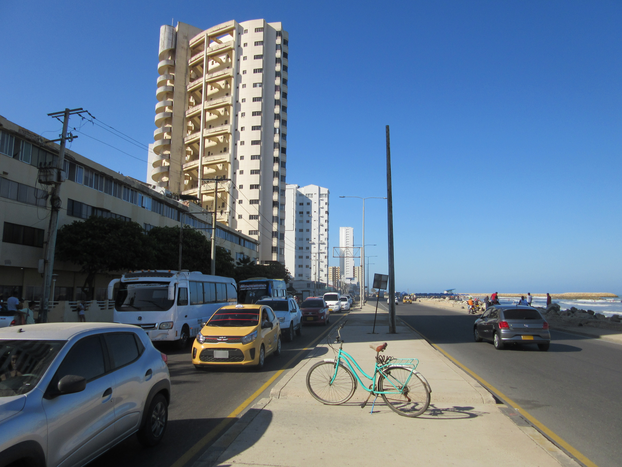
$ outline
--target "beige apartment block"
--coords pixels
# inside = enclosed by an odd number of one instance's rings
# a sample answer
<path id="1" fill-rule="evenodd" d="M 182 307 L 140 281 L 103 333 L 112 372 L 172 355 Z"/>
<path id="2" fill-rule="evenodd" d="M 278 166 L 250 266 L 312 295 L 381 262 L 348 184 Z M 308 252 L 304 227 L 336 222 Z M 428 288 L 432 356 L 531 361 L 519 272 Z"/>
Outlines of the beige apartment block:
<path id="1" fill-rule="evenodd" d="M 43 278 L 38 269 L 40 261 L 44 258 L 44 248 L 48 233 L 50 217 L 49 185 L 40 184 L 40 166 L 56 162 L 60 146 L 48 143 L 40 136 L 0 116 L 0 224 L 3 236 L 0 245 L 0 292 L 6 299 L 13 289 L 18 289 L 21 296 L 29 300 L 39 300 L 42 295 Z M 184 204 L 172 198 L 171 193 L 120 174 L 70 150 L 65 150 L 64 180 L 60 188 L 59 227 L 94 216 L 115 217 L 136 222 L 148 230 L 154 227 L 179 226 L 181 218 L 184 224 L 200 229 L 209 239 L 211 230 L 211 216 L 199 206 L 191 203 Z M 54 268 L 53 300 L 75 300 L 81 298 L 81 290 L 85 279 L 76 265 L 55 261 Z M 235 260 L 244 257 L 258 259 L 257 242 L 225 225 L 217 224 L 216 245 L 226 248 Z M 109 280 L 118 276 L 120 271 L 96 277 L 96 300 L 104 300 Z"/>
<path id="2" fill-rule="evenodd" d="M 203 30 L 183 23 L 161 27 L 156 95 L 154 140 L 147 177 L 149 182 L 175 193 L 196 197 L 203 208 L 215 212 L 219 222 L 258 241 L 260 262 L 277 261 L 284 263 L 284 233 L 287 145 L 288 33 L 282 29 L 281 23 L 270 23 L 260 19 L 239 23 L 231 21 Z"/>

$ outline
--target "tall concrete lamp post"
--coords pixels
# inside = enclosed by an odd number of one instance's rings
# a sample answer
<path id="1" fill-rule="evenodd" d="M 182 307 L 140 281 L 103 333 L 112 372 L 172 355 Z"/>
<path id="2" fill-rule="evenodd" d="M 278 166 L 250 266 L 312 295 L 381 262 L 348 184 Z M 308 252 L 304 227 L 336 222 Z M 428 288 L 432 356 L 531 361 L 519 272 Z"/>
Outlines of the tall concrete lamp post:
<path id="1" fill-rule="evenodd" d="M 340 196 L 340 198 L 355 198 L 363 200 L 362 219 L 362 228 L 361 257 L 360 261 L 361 267 L 361 277 L 364 278 L 365 276 L 365 211 L 365 200 L 370 199 L 388 199 L 385 197 L 370 197 L 348 196 Z M 365 297 L 364 280 L 359 281 L 361 285 L 360 300 L 361 310 L 365 301 Z"/>

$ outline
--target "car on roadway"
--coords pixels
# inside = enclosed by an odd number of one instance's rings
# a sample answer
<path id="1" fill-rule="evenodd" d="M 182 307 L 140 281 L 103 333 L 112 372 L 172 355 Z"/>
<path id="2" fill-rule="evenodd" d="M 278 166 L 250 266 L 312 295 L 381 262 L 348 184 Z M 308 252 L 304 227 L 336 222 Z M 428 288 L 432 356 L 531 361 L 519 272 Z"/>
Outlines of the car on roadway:
<path id="1" fill-rule="evenodd" d="M 488 308 L 475 322 L 473 326 L 474 340 L 478 342 L 485 340 L 492 341 L 495 349 L 500 350 L 511 344 L 536 344 L 541 351 L 547 351 L 550 346 L 551 337 L 548 323 L 537 309 L 527 306 L 505 305 L 497 305 Z"/>
<path id="2" fill-rule="evenodd" d="M 295 335 L 301 336 L 302 332 L 302 313 L 294 298 L 274 298 L 270 299 L 263 299 L 256 302 L 256 303 L 268 306 L 273 310 L 279 320 L 281 331 L 285 340 L 289 342 L 294 340 Z"/>
<path id="3" fill-rule="evenodd" d="M 279 320 L 273 311 L 269 306 L 258 304 L 240 304 L 224 306 L 218 309 L 197 335 L 193 344 L 192 353 L 192 362 L 198 370 L 216 366 L 253 366 L 260 370 L 264 367 L 266 357 L 272 354 L 279 356 L 281 352 L 281 330 Z"/>
<path id="4" fill-rule="evenodd" d="M 399 305 L 398 297 L 396 296 L 395 295 L 394 302 L 395 300 L 395 305 Z M 390 298 L 387 298 L 387 304 L 390 304 Z"/>
<path id="5" fill-rule="evenodd" d="M 351 304 L 349 299 L 345 296 L 341 296 L 340 299 L 340 306 L 342 310 L 346 311 L 350 310 Z"/>
<path id="6" fill-rule="evenodd" d="M 70 323 L 65 322 L 12 327 L 0 329 L 0 466 L 70 466 L 86 464 L 135 433 L 142 445 L 153 446 L 163 438 L 168 423 L 168 407 L 171 395 L 171 385 L 166 356 L 155 349 L 144 330 L 135 326 L 110 323 Z"/>
<path id="7" fill-rule="evenodd" d="M 341 311 L 341 307 L 340 294 L 336 292 L 329 292 L 324 294 L 323 298 L 329 308 L 329 312 L 333 313 Z"/>
<path id="8" fill-rule="evenodd" d="M 326 326 L 330 321 L 330 313 L 329 308 L 323 297 L 307 297 L 302 303 L 300 307 L 304 324 L 320 323 Z"/>

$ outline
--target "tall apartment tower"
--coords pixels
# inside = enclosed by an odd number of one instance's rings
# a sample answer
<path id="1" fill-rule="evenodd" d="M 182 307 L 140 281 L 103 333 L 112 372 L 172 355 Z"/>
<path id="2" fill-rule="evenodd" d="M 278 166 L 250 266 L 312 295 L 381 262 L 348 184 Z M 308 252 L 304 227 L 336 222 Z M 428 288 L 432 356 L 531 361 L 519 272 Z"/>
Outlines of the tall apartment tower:
<path id="1" fill-rule="evenodd" d="M 348 255 L 345 257 L 340 257 L 340 270 L 342 278 L 354 278 L 354 268 L 353 247 L 354 243 L 353 236 L 353 227 L 340 227 L 340 238 L 339 245 L 342 255 Z"/>
<path id="2" fill-rule="evenodd" d="M 294 184 L 288 184 L 286 188 L 285 260 L 286 267 L 295 280 L 309 280 L 328 284 L 328 257 L 329 237 L 328 233 L 329 203 L 329 189 L 313 185 L 301 187 Z"/>
<path id="3" fill-rule="evenodd" d="M 259 261 L 284 261 L 284 237 L 286 165 L 288 54 L 288 33 L 282 29 L 281 23 L 268 23 L 260 19 L 239 23 L 231 21 L 203 30 L 183 23 L 161 27 L 155 114 L 155 132 L 147 179 L 173 193 L 196 197 L 203 208 L 216 213 L 216 220 L 259 241 Z"/>

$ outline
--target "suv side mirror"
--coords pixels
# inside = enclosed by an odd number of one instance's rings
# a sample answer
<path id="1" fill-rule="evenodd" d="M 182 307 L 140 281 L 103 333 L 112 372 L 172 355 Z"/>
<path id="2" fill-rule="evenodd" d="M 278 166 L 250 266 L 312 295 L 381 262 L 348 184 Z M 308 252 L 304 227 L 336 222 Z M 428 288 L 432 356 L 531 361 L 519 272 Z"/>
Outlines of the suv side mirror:
<path id="1" fill-rule="evenodd" d="M 86 386 L 86 380 L 84 377 L 75 375 L 67 375 L 60 379 L 57 386 L 59 393 L 58 395 L 69 394 L 80 392 L 84 390 Z"/>

